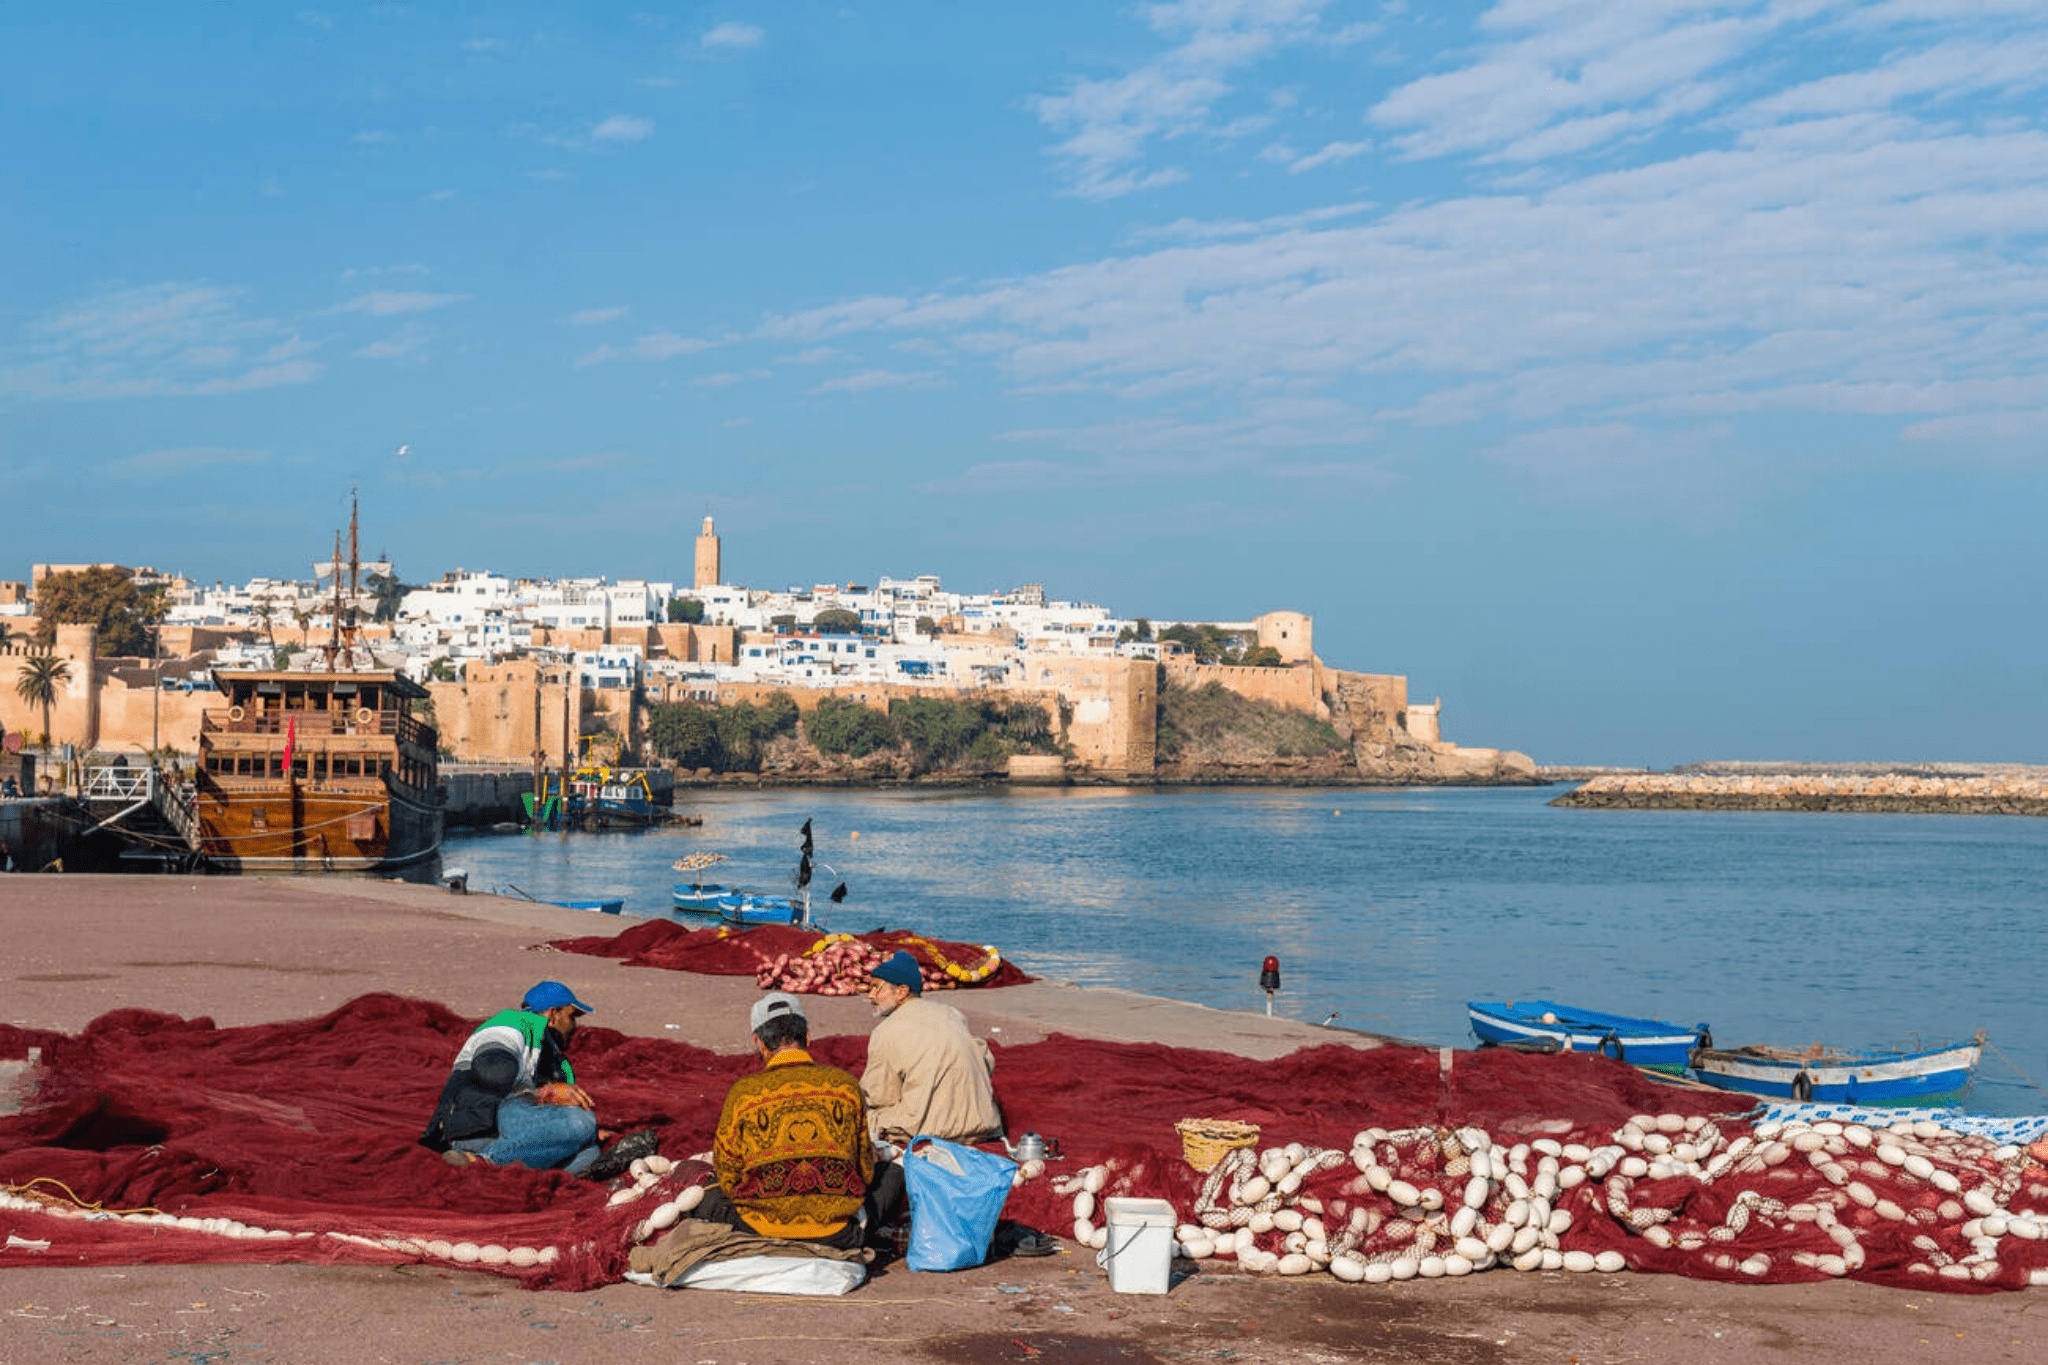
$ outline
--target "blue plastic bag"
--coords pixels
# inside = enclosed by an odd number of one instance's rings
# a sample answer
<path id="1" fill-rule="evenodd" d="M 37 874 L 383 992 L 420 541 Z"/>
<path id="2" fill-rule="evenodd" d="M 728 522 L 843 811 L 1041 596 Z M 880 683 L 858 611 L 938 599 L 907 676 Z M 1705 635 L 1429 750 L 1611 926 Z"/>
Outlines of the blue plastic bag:
<path id="1" fill-rule="evenodd" d="M 935 1137 L 919 1136 L 910 1143 L 902 1160 L 911 1210 L 911 1235 L 905 1263 L 914 1271 L 953 1271 L 981 1264 L 986 1258 L 1017 1167 L 1011 1160 Z"/>

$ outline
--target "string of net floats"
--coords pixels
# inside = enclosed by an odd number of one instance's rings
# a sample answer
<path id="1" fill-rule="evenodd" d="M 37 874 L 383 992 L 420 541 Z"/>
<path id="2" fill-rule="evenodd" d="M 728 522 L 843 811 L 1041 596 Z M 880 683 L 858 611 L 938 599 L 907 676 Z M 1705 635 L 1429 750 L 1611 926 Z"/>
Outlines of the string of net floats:
<path id="1" fill-rule="evenodd" d="M 1059 1137 L 1067 1159 L 1023 1165 L 1005 1213 L 1030 1226 L 1099 1243 L 1105 1198 L 1124 1193 L 1169 1199 L 1180 1213 L 1182 1251 L 1255 1272 L 1321 1274 L 1367 1282 L 1512 1267 L 1566 1271 L 1614 1267 L 1761 1283 L 1841 1277 L 1963 1291 L 2015 1288 L 2048 1276 L 2048 1172 L 2016 1150 L 1924 1120 L 1895 1129 L 1828 1121 L 1781 1123 L 1722 1113 L 1729 1096 L 1668 1088 L 1603 1057 L 1322 1046 L 1266 1062 L 1198 1050 L 1058 1037 L 997 1050 L 996 1090 L 1010 1129 Z M 440 1263 L 508 1276 L 531 1288 L 583 1289 L 619 1280 L 632 1249 L 688 1214 L 710 1174 L 703 1162 L 725 1092 L 755 1059 L 586 1026 L 572 1054 L 607 1126 L 655 1129 L 663 1155 L 643 1160 L 615 1187 L 523 1168 L 451 1167 L 413 1141 L 472 1022 L 433 1003 L 371 994 L 317 1019 L 232 1029 L 135 1010 L 107 1014 L 76 1035 L 0 1026 L 0 1058 L 42 1048 L 38 1091 L 20 1113 L 0 1119 L 0 1265 L 223 1262 Z M 1207 1173 L 1187 1164 L 1175 1123 L 1191 1115 L 1226 1115 L 1259 1125 L 1268 1146 L 1235 1150 Z M 859 1074 L 865 1037 L 815 1039 L 818 1059 Z"/>
<path id="2" fill-rule="evenodd" d="M 993 988 L 1026 983 L 1033 979 L 993 947 L 934 939 L 905 930 L 880 930 L 862 935 L 834 934 L 793 926 L 763 926 L 742 930 L 725 927 L 690 928 L 670 921 L 648 921 L 617 934 L 554 940 L 547 946 L 563 951 L 622 959 L 627 965 L 718 975 L 752 975 L 763 988 L 826 995 L 860 994 L 874 965 L 900 949 L 916 958 L 927 989 Z"/>
<path id="3" fill-rule="evenodd" d="M 1100 1249 L 1107 1242 L 1103 1200 L 1120 1193 L 1171 1197 L 1186 1217 L 1176 1232 L 1175 1253 L 1196 1261 L 1232 1257 L 1246 1270 L 1292 1276 L 1323 1272 L 1353 1284 L 1454 1277 L 1495 1269 L 1584 1272 L 1661 1271 L 1701 1278 L 1776 1283 L 1846 1277 L 1963 1290 L 2048 1285 L 2048 1172 L 2022 1149 L 1921 1118 L 1876 1128 L 1854 1123 L 1716 1118 L 1668 1112 L 1636 1115 L 1608 1133 L 1541 1123 L 1553 1135 L 1491 1134 L 1477 1127 L 1360 1130 L 1347 1150 L 1296 1144 L 1229 1151 L 1190 1194 L 1146 1157 L 1119 1157 L 1054 1183 L 1054 1192 L 1072 1196 L 1073 1238 Z"/>

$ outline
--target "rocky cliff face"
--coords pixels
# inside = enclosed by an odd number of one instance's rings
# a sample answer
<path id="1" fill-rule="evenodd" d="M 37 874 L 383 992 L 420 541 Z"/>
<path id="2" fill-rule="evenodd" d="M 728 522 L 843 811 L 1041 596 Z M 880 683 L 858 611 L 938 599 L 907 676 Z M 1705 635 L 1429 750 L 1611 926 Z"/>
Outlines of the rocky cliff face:
<path id="1" fill-rule="evenodd" d="M 1352 767 L 1359 780 L 1399 785 L 1534 785 L 1540 781 L 1533 760 L 1521 752 L 1488 748 L 1468 748 L 1445 742 L 1423 742 L 1408 735 L 1403 716 L 1395 711 L 1397 701 L 1376 676 L 1334 672 L 1324 698 L 1332 711 L 1332 724 L 1350 741 Z"/>

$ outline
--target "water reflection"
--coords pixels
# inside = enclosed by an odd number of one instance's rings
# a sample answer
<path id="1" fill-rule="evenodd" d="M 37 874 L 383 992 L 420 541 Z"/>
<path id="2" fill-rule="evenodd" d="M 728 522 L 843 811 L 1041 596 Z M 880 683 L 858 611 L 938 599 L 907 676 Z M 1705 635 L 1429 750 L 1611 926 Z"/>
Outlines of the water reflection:
<path id="1" fill-rule="evenodd" d="M 1981 1023 L 2021 1068 L 2048 1080 L 2048 1052 L 2037 1033 L 2037 965 L 2048 958 L 2048 822 L 2001 818 L 1563 811 L 1547 808 L 1547 792 L 1180 792 L 1040 789 L 1014 792 L 715 792 L 687 798 L 706 823 L 697 830 L 461 838 L 447 850 L 479 890 L 514 883 L 539 896 L 625 895 L 629 914 L 666 915 L 675 857 L 706 848 L 730 854 L 734 880 L 786 885 L 804 818 L 814 818 L 819 856 L 852 886 L 852 899 L 831 916 L 832 928 L 912 927 L 943 937 L 995 943 L 1029 970 L 1089 984 L 1112 984 L 1234 1008 L 1262 1008 L 1256 969 L 1266 953 L 1281 955 L 1286 983 L 1275 1010 L 1439 1042 L 1466 1042 L 1465 999 L 1550 997 L 1712 1026 L 1721 1041 L 1827 1042 L 1860 1047 L 1963 1037 Z M 2048 1101 L 1987 1055 L 1974 1106 L 2004 1112 L 2048 1110 Z"/>

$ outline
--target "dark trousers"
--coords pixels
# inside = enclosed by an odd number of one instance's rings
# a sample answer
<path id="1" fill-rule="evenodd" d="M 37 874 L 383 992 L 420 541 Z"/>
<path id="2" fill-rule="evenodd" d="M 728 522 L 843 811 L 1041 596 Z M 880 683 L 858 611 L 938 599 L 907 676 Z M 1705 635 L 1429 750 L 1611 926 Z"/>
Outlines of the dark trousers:
<path id="1" fill-rule="evenodd" d="M 864 1205 L 867 1215 L 867 1227 L 873 1231 L 907 1220 L 910 1212 L 907 1199 L 905 1178 L 900 1162 L 878 1160 Z"/>
<path id="2" fill-rule="evenodd" d="M 753 1236 L 769 1236 L 750 1225 L 720 1186 L 713 1184 L 705 1187 L 704 1197 L 689 1217 L 703 1222 L 720 1223 Z M 839 1231 L 825 1236 L 809 1238 L 784 1238 L 780 1240 L 802 1241 L 828 1246 L 841 1250 L 859 1250 L 863 1244 L 863 1233 L 859 1220 L 849 1220 Z"/>

